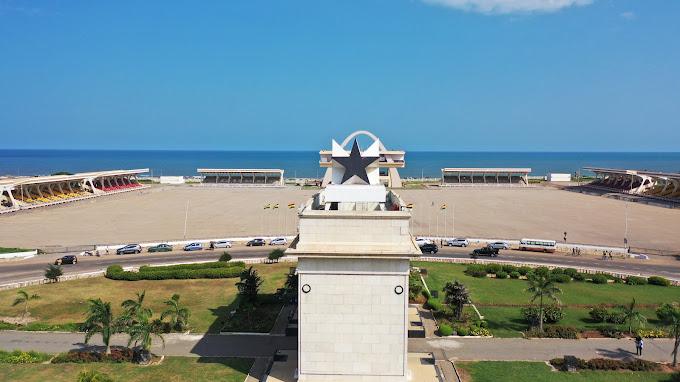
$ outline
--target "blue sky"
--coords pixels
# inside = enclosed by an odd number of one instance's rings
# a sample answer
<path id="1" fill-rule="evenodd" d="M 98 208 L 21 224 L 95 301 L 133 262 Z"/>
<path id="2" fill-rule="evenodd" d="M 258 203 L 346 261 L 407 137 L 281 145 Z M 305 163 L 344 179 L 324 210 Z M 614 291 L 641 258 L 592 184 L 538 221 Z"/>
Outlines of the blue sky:
<path id="1" fill-rule="evenodd" d="M 381 136 L 388 146 L 414 150 L 590 151 L 677 151 L 680 133 L 680 1 L 630 0 L 427 0 L 167 1 L 0 1 L 0 148 L 29 148 L 260 149 L 319 149 L 357 129 L 368 129 Z"/>

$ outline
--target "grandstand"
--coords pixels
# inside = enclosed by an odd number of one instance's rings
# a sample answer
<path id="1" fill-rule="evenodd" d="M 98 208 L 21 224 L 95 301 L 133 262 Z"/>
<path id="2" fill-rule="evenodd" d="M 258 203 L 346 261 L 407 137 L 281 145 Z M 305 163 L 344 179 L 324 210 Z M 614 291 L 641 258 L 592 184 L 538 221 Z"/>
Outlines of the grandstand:
<path id="1" fill-rule="evenodd" d="M 591 167 L 585 167 L 584 169 L 595 174 L 596 179 L 587 185 L 587 187 L 613 192 L 651 198 L 664 201 L 676 203 L 680 203 L 680 173 L 667 173 L 650 171 L 638 170 L 615 169 Z"/>
<path id="2" fill-rule="evenodd" d="M 225 186 L 248 187 L 282 187 L 285 185 L 284 180 L 284 170 L 280 169 L 210 169 L 200 168 L 196 171 L 203 177 L 202 184 L 208 186 Z"/>
<path id="3" fill-rule="evenodd" d="M 441 186 L 528 186 L 528 175 L 531 171 L 531 168 L 445 168 L 441 170 L 442 174 L 441 181 Z"/>
<path id="4" fill-rule="evenodd" d="M 148 187 L 140 184 L 137 179 L 137 175 L 148 172 L 148 169 L 136 169 L 134 170 L 120 170 L 80 173 L 69 175 L 58 175 L 31 177 L 20 177 L 0 179 L 0 213 L 10 212 L 65 203 L 106 195 L 130 191 Z"/>

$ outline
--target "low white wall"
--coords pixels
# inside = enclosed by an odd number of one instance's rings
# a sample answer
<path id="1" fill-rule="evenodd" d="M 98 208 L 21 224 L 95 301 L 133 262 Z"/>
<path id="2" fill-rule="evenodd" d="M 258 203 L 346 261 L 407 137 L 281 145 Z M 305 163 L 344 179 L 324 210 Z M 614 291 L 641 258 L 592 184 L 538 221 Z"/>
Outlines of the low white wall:
<path id="1" fill-rule="evenodd" d="M 0 259 L 25 258 L 29 258 L 33 257 L 37 255 L 37 250 L 32 250 L 34 251 L 17 252 L 0 254 Z"/>

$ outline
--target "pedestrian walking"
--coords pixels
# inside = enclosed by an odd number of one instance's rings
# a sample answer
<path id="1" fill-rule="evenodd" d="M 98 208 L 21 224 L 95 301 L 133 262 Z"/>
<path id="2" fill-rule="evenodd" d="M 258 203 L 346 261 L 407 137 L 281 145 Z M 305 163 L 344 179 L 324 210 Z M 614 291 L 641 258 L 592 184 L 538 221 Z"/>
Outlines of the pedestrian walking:
<path id="1" fill-rule="evenodd" d="M 642 356 L 643 346 L 644 348 L 644 342 L 642 338 L 640 338 L 638 345 L 638 350 L 639 354 L 637 355 Z"/>
<path id="2" fill-rule="evenodd" d="M 641 337 L 636 335 L 635 340 L 636 354 L 637 356 L 641 356 L 642 355 L 642 351 L 643 341 Z"/>

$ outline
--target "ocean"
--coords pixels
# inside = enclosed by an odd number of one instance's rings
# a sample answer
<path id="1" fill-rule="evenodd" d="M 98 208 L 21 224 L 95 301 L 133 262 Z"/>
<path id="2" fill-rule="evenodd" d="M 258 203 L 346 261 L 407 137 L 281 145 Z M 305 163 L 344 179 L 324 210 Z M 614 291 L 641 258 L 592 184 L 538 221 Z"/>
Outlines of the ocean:
<path id="1" fill-rule="evenodd" d="M 196 175 L 196 168 L 284 168 L 286 177 L 323 177 L 323 169 L 318 167 L 319 155 L 318 151 L 188 151 L 134 150 L 130 151 L 116 150 L 0 150 L 0 175 L 48 175 L 59 171 L 78 172 L 120 169 L 149 168 L 152 175 Z M 441 168 L 448 167 L 532 167 L 532 175 L 545 175 L 549 173 L 573 173 L 587 166 L 675 172 L 680 172 L 680 153 L 568 152 L 415 152 L 406 152 L 406 168 L 400 170 L 401 177 L 439 177 Z"/>

